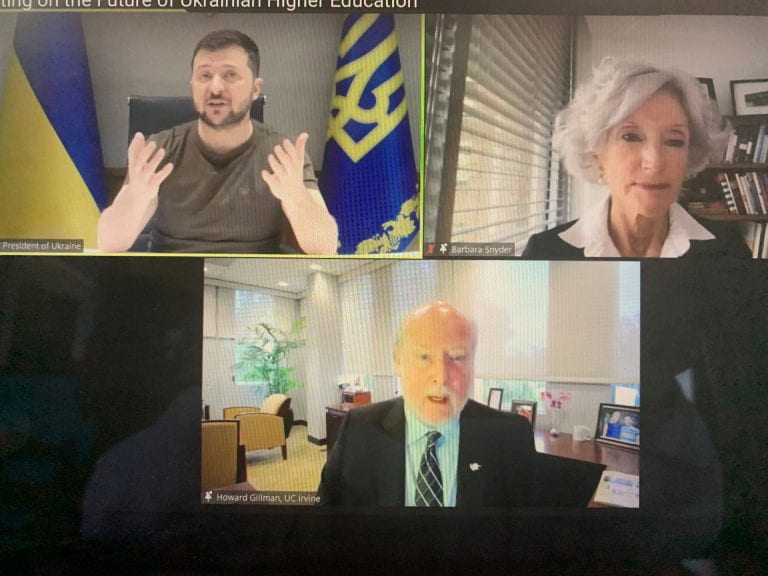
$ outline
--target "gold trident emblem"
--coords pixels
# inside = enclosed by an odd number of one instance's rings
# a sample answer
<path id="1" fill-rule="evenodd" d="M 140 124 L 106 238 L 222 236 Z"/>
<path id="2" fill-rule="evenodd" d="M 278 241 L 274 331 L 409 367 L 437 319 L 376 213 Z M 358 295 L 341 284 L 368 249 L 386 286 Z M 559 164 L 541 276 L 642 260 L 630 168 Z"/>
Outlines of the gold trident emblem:
<path id="1" fill-rule="evenodd" d="M 388 111 L 391 95 L 403 85 L 403 76 L 401 70 L 372 91 L 375 97 L 375 106 L 371 109 L 362 109 L 359 104 L 366 86 L 375 72 L 397 49 L 397 39 L 394 29 L 389 36 L 364 56 L 346 64 L 337 70 L 335 76 L 335 84 L 352 77 L 352 81 L 346 96 L 338 95 L 335 90 L 331 102 L 331 109 L 338 112 L 330 117 L 326 139 L 333 138 L 355 164 L 390 133 L 405 116 L 407 111 L 405 99 L 388 115 Z M 339 57 L 343 58 L 355 44 L 375 22 L 379 16 L 368 14 L 361 17 L 350 29 L 342 41 L 339 51 Z M 362 124 L 375 124 L 376 126 L 357 143 L 343 128 L 350 119 Z"/>

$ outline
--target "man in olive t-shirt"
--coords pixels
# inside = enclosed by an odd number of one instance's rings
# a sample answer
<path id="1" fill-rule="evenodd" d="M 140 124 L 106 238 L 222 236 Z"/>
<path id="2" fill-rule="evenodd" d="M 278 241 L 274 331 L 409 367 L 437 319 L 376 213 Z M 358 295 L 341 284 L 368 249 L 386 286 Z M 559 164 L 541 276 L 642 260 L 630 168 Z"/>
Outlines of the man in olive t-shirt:
<path id="1" fill-rule="evenodd" d="M 300 248 L 308 254 L 336 253 L 338 228 L 327 209 L 314 179 L 311 163 L 304 152 L 308 134 L 302 133 L 294 143 L 250 119 L 250 107 L 261 91 L 263 80 L 258 77 L 259 55 L 257 46 L 248 36 L 233 30 L 211 32 L 198 43 L 193 54 L 191 88 L 198 120 L 158 134 L 148 139 L 138 132 L 128 148 L 128 176 L 113 204 L 103 212 L 98 225 L 98 246 L 104 252 L 127 251 L 154 215 L 153 250 L 199 252 L 273 252 L 277 250 L 284 215 L 293 230 Z"/>

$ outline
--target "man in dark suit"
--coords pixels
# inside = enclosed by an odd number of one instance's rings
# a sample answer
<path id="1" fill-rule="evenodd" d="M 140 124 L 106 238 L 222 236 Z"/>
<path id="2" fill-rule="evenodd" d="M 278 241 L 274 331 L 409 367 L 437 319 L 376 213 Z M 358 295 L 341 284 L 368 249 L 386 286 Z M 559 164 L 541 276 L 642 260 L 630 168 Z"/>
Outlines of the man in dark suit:
<path id="1" fill-rule="evenodd" d="M 321 504 L 368 506 L 453 506 L 464 507 L 528 505 L 531 488 L 531 466 L 535 452 L 531 425 L 520 416 L 494 410 L 467 399 L 473 384 L 473 369 L 476 334 L 472 322 L 452 306 L 443 302 L 433 302 L 405 318 L 395 350 L 395 364 L 402 388 L 402 397 L 351 410 L 345 420 L 322 473 L 319 494 Z"/>

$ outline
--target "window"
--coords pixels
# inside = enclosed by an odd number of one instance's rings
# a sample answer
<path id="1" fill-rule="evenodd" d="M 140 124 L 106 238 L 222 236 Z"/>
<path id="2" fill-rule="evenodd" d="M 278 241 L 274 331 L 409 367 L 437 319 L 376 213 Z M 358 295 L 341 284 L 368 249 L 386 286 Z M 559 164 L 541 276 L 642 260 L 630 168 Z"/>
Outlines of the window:
<path id="1" fill-rule="evenodd" d="M 506 411 L 512 411 L 512 401 L 526 401 L 537 402 L 537 414 L 545 414 L 547 408 L 541 400 L 541 393 L 546 390 L 546 382 L 535 380 L 512 380 L 490 379 L 483 379 L 483 388 L 482 399 L 480 400 L 483 404 L 487 403 L 488 396 L 491 388 L 499 388 L 503 390 L 501 410 Z"/>
<path id="2" fill-rule="evenodd" d="M 291 332 L 294 323 L 298 321 L 297 303 L 291 299 L 274 296 L 254 291 L 242 290 L 235 290 L 234 299 L 235 355 L 235 380 L 237 384 L 255 385 L 261 389 L 264 395 L 269 393 L 266 376 L 259 375 L 258 364 L 269 365 L 262 362 L 242 362 L 249 358 L 254 359 L 253 345 L 258 342 L 260 347 L 271 353 L 275 348 L 274 340 L 267 337 L 267 331 L 253 329 L 263 324 L 269 327 L 271 332 L 279 339 L 301 340 L 304 336 L 301 332 L 295 334 Z M 294 379 L 292 359 L 298 352 L 294 350 L 288 352 L 287 359 L 282 361 L 279 367 L 270 367 L 269 380 L 276 381 L 275 371 L 285 371 L 281 378 Z M 263 337 L 260 341 L 259 334 Z"/>
<path id="3" fill-rule="evenodd" d="M 559 159 L 550 148 L 555 116 L 567 101 L 571 82 L 570 54 L 571 18 L 562 16 L 495 15 L 491 17 L 477 15 L 464 17 L 442 16 L 434 18 L 428 99 L 425 208 L 425 239 L 438 242 L 515 242 L 517 255 L 521 253 L 530 235 L 563 222 L 567 212 L 565 203 L 566 177 L 561 173 Z"/>

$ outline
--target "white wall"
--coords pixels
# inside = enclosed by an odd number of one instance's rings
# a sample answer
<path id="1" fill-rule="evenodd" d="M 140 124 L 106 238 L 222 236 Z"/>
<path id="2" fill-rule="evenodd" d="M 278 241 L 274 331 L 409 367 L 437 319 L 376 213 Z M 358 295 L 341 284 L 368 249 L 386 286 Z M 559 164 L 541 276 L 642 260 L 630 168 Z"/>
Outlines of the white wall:
<path id="1" fill-rule="evenodd" d="M 666 16 L 618 17 L 603 16 L 587 18 L 592 40 L 592 65 L 596 66 L 606 56 L 610 55 L 623 58 L 630 58 L 661 66 L 683 69 L 696 77 L 713 77 L 720 111 L 724 114 L 733 114 L 729 80 L 756 78 L 764 78 L 768 72 L 768 61 L 765 56 L 768 52 L 768 16 Z"/>
<path id="2" fill-rule="evenodd" d="M 607 56 L 633 59 L 663 67 L 679 68 L 696 77 L 713 78 L 718 105 L 722 114 L 729 115 L 733 114 L 729 82 L 733 80 L 768 77 L 768 17 L 762 16 L 590 16 L 586 18 L 590 43 L 578 42 L 582 48 L 577 55 L 577 69 L 594 68 Z M 604 187 L 588 186 L 574 180 L 570 218 L 579 218 L 582 210 L 599 200 L 607 192 Z M 577 78 L 578 83 L 589 81 L 590 75 Z"/>
<path id="3" fill-rule="evenodd" d="M 309 133 L 308 151 L 317 169 L 321 167 L 330 100 L 344 14 L 227 14 L 104 13 L 82 15 L 103 149 L 105 166 L 125 166 L 128 134 L 128 113 L 126 98 L 130 95 L 189 95 L 190 58 L 196 42 L 208 32 L 219 29 L 234 28 L 252 36 L 259 46 L 261 54 L 261 74 L 265 81 L 264 92 L 267 96 L 265 121 L 279 131 L 294 138 L 303 130 Z M 396 15 L 396 22 L 414 149 L 418 162 L 419 144 L 421 49 L 421 17 L 417 15 Z M 7 59 L 12 49 L 15 14 L 2 13 L 0 17 L 0 95 L 4 84 Z"/>
<path id="4" fill-rule="evenodd" d="M 309 280 L 305 305 L 308 319 L 306 361 L 307 387 L 306 391 L 308 435 L 317 439 L 325 438 L 325 407 L 339 403 L 337 380 L 341 373 L 341 359 L 342 355 L 341 344 L 342 330 L 339 316 L 341 300 L 340 290 L 337 278 L 329 274 L 316 271 Z"/>

